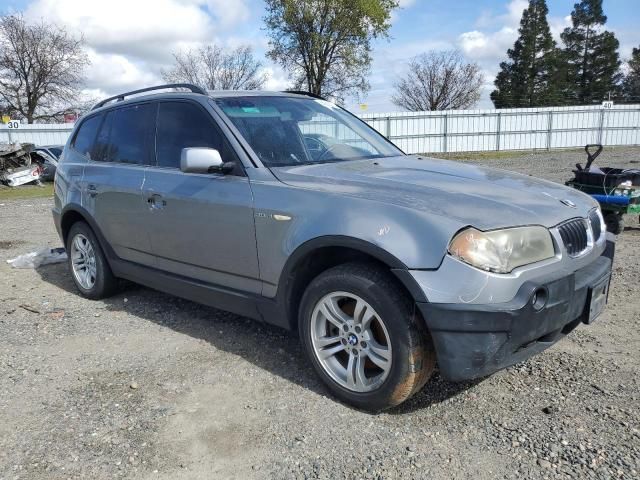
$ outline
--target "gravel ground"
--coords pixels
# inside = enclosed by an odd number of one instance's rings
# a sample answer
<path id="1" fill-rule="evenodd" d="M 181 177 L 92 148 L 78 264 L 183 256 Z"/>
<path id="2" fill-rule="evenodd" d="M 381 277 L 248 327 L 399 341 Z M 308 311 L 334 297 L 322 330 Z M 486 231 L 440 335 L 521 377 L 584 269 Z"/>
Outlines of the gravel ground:
<path id="1" fill-rule="evenodd" d="M 640 362 L 640 229 L 637 218 L 629 218 L 627 230 L 620 236 L 609 308 L 593 326 L 582 326 L 557 345 L 537 357 L 478 382 L 452 385 L 435 376 L 420 394 L 398 408 L 379 415 L 365 414 L 336 402 L 312 373 L 295 335 L 131 284 L 109 300 L 92 302 L 77 295 L 65 263 L 32 270 L 15 270 L 0 261 L 0 479 L 127 478 L 237 478 L 406 479 L 415 478 L 506 479 L 537 478 L 638 478 L 640 474 L 640 387 L 637 373 Z M 0 202 L 0 259 L 7 259 L 41 246 L 60 246 L 50 216 L 48 198 Z M 562 152 L 493 159 L 484 157 L 481 162 L 560 181 L 565 180 L 572 165 L 584 157 L 577 152 Z M 631 165 L 629 159 L 640 159 L 640 149 L 619 149 L 606 152 L 606 163 Z"/>

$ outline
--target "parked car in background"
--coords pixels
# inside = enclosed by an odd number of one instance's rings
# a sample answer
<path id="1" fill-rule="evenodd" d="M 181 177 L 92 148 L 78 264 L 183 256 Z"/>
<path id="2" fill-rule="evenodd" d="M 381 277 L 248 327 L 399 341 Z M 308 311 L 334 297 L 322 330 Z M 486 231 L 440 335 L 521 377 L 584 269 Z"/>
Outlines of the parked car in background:
<path id="1" fill-rule="evenodd" d="M 40 179 L 44 181 L 53 181 L 59 160 L 63 152 L 64 145 L 53 145 L 51 146 L 44 146 L 36 147 L 31 153 L 32 160 L 37 163 L 42 167 Z"/>
<path id="2" fill-rule="evenodd" d="M 41 177 L 42 166 L 33 160 L 31 153 L 33 145 L 26 143 L 0 143 L 0 183 L 4 184 L 11 187 L 15 187 L 34 182 L 39 182 Z"/>
<path id="3" fill-rule="evenodd" d="M 336 105 L 308 94 L 261 92 L 207 92 L 192 85 L 180 85 L 191 92 L 147 93 L 178 86 L 168 85 L 127 93 L 101 102 L 75 125 L 56 175 L 53 217 L 68 254 L 73 280 L 83 296 L 98 300 L 116 292 L 118 277 L 298 332 L 313 368 L 337 397 L 360 408 L 376 411 L 399 404 L 423 388 L 438 362 L 442 376 L 455 382 L 482 377 L 539 353 L 584 323 L 593 323 L 606 305 L 615 243 L 606 234 L 598 204 L 585 194 L 565 186 L 501 170 L 407 155 L 361 120 Z"/>

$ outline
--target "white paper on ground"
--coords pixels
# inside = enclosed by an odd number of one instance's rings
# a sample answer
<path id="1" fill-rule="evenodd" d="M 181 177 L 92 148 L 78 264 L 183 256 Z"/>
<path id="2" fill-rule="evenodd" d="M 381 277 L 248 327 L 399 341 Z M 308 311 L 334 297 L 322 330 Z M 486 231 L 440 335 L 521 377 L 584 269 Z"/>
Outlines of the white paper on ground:
<path id="1" fill-rule="evenodd" d="M 15 258 L 6 261 L 14 268 L 37 268 L 43 265 L 65 262 L 68 257 L 64 248 L 43 248 L 36 251 L 23 254 Z"/>

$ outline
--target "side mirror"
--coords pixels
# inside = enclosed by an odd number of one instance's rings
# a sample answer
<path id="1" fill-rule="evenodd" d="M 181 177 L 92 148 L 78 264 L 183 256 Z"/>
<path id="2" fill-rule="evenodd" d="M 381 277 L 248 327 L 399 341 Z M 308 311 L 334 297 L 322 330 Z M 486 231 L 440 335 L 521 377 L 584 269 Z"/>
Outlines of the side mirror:
<path id="1" fill-rule="evenodd" d="M 231 172 L 235 167 L 235 162 L 223 162 L 219 152 L 215 149 L 199 147 L 183 148 L 181 152 L 181 158 L 180 167 L 182 172 L 189 173 L 219 173 L 226 174 Z"/>

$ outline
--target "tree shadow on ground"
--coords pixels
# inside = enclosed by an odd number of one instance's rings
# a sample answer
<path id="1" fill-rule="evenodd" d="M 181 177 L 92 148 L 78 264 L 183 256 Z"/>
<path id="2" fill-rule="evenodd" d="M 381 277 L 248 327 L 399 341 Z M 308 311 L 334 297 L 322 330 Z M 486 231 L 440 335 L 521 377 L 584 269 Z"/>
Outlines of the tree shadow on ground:
<path id="1" fill-rule="evenodd" d="M 321 396 L 331 396 L 330 392 L 317 377 L 305 355 L 297 334 L 243 317 L 199 304 L 128 282 L 123 282 L 120 291 L 113 297 L 96 302 L 96 307 L 111 312 L 126 312 L 144 320 L 206 342 L 219 350 L 241 357 L 255 366 L 308 389 Z M 388 411 L 392 414 L 403 414 L 419 410 L 447 400 L 469 389 L 478 383 L 451 383 L 443 379 L 436 372 L 421 392 L 403 404 Z M 75 295 L 79 295 L 66 263 L 44 266 L 36 269 L 42 280 Z"/>

